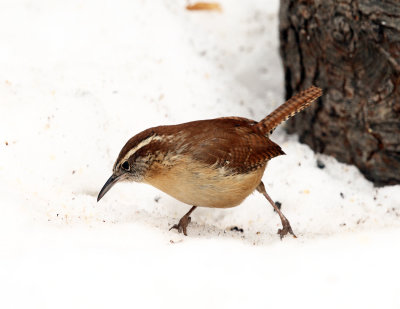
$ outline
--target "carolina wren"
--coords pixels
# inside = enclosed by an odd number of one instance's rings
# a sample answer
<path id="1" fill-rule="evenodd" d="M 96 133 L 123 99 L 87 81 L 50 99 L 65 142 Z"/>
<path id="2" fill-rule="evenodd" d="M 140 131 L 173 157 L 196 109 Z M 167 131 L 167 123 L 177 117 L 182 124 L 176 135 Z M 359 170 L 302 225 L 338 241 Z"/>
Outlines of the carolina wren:
<path id="1" fill-rule="evenodd" d="M 131 181 L 147 183 L 157 188 L 182 202 L 194 206 L 180 220 L 178 224 L 173 225 L 170 229 L 174 228 L 187 235 L 187 227 L 191 219 L 190 214 L 199 206 L 203 207 L 226 208 L 237 206 L 250 194 L 256 190 L 264 195 L 279 215 L 282 223 L 283 228 L 278 230 L 281 239 L 288 233 L 296 237 L 288 221 L 266 192 L 264 185 L 261 179 L 269 160 L 284 153 L 280 146 L 270 140 L 269 136 L 279 124 L 304 109 L 322 95 L 322 90 L 314 85 L 293 97 L 279 107 L 259 122 L 241 117 L 228 117 L 195 121 L 176 125 L 160 126 L 147 129 L 131 138 L 122 149 L 113 167 L 113 173 L 101 190 L 98 196 L 97 202 L 119 181 Z"/>

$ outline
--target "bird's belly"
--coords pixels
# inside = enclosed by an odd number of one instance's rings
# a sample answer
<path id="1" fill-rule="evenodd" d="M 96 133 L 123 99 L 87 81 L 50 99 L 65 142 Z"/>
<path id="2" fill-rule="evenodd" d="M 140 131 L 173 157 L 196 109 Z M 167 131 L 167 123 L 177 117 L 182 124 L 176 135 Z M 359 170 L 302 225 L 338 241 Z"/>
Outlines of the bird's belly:
<path id="1" fill-rule="evenodd" d="M 226 208 L 237 206 L 250 194 L 254 191 L 259 184 L 263 175 L 265 169 L 265 165 L 255 170 L 242 174 L 229 174 L 222 168 L 216 168 L 198 163 L 191 162 L 190 164 L 177 164 L 167 170 L 162 169 L 162 173 L 160 170 L 152 176 L 146 177 L 145 182 L 159 189 L 182 202 L 191 205 L 206 207 Z"/>

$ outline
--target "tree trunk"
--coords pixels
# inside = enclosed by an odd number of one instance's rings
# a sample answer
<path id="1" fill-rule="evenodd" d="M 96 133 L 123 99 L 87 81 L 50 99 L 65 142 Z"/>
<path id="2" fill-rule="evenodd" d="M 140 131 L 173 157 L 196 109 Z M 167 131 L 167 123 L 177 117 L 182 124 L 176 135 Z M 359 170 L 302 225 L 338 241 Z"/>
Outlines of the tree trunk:
<path id="1" fill-rule="evenodd" d="M 280 29 L 281 51 L 285 73 L 286 94 L 287 98 L 313 84 L 324 89 L 324 94 L 318 103 L 292 119 L 288 125 L 289 132 L 298 132 L 301 141 L 306 143 L 319 152 L 332 155 L 342 162 L 355 164 L 365 176 L 377 185 L 394 184 L 400 183 L 400 2 L 396 0 L 281 0 L 280 17 Z"/>

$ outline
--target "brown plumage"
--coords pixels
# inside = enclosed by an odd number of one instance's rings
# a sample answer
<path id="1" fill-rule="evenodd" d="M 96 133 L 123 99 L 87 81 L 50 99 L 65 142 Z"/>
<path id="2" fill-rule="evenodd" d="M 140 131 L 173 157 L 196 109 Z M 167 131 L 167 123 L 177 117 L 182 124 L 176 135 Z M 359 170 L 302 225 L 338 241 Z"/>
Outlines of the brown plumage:
<path id="1" fill-rule="evenodd" d="M 147 129 L 131 138 L 122 149 L 114 165 L 113 174 L 99 194 L 98 200 L 119 180 L 129 180 L 148 183 L 181 201 L 185 203 L 197 206 L 223 208 L 237 206 L 250 194 L 256 189 L 266 197 L 281 217 L 283 229 L 279 231 L 281 237 L 288 233 L 293 234 L 289 223 L 267 194 L 261 180 L 268 161 L 277 156 L 284 154 L 280 146 L 269 139 L 268 135 L 280 123 L 306 107 L 323 93 L 320 88 L 311 87 L 292 98 L 279 107 L 260 122 L 240 117 L 228 117 L 190 122 L 176 125 L 162 126 Z M 183 217 L 178 225 L 173 226 L 186 233 L 186 227 L 190 220 L 189 214 L 196 208 L 192 208 L 190 212 Z"/>
<path id="2" fill-rule="evenodd" d="M 322 89 L 314 86 L 312 86 L 307 89 L 297 94 L 280 106 L 257 124 L 258 128 L 262 131 L 267 135 L 272 133 L 275 128 L 281 123 L 287 120 L 294 115 L 307 107 L 319 97 L 322 95 Z"/>
<path id="3" fill-rule="evenodd" d="M 224 167 L 232 173 L 244 173 L 259 166 L 274 157 L 284 154 L 280 146 L 273 142 L 268 138 L 255 126 L 256 122 L 243 118 L 234 117 L 230 118 L 221 118 L 206 120 L 195 121 L 177 125 L 165 126 L 161 126 L 148 129 L 131 138 L 120 152 L 117 162 L 123 159 L 129 151 L 146 138 L 155 137 L 164 137 L 161 139 L 155 140 L 136 151 L 134 157 L 144 157 L 155 153 L 159 153 L 165 155 L 173 155 L 178 153 L 181 155 L 188 155 L 199 162 L 217 167 Z"/>

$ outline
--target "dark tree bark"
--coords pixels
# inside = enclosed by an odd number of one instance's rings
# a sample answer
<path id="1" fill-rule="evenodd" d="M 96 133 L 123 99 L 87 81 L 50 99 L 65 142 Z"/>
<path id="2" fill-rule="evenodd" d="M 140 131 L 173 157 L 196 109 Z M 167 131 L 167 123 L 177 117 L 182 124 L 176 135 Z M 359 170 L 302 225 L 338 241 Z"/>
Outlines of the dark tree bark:
<path id="1" fill-rule="evenodd" d="M 280 23 L 281 52 L 285 73 L 286 94 L 287 98 L 302 89 L 314 84 L 324 89 L 324 95 L 318 103 L 292 119 L 288 126 L 289 132 L 298 132 L 301 141 L 306 143 L 319 152 L 332 155 L 342 162 L 355 164 L 367 178 L 379 185 L 400 183 L 400 0 L 281 0 Z"/>

